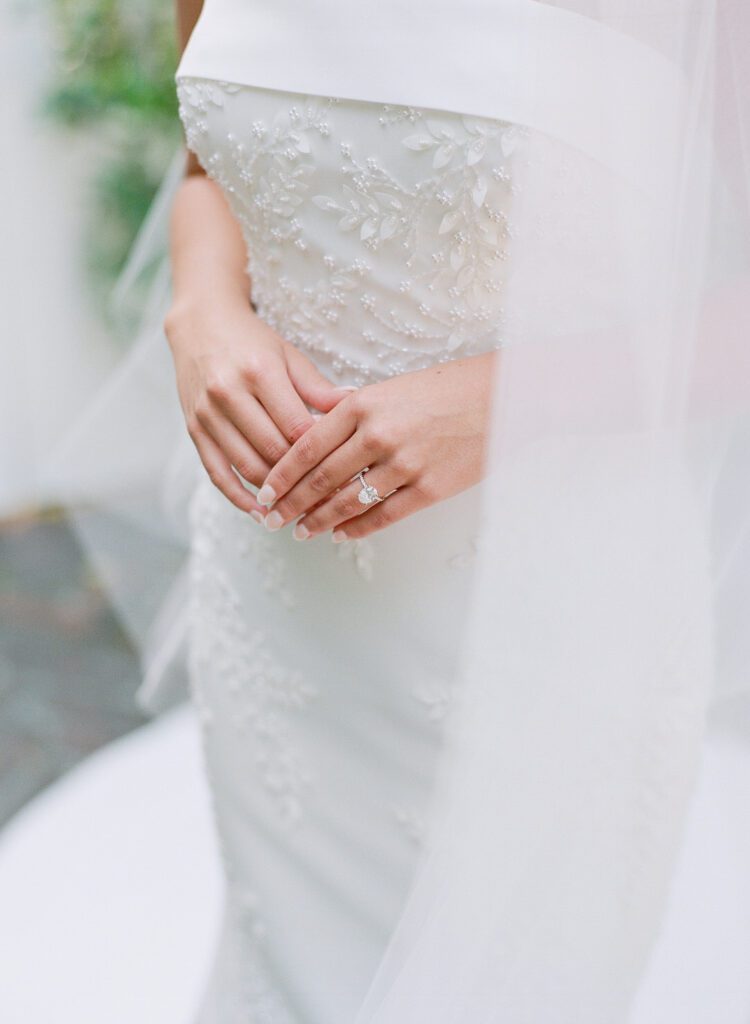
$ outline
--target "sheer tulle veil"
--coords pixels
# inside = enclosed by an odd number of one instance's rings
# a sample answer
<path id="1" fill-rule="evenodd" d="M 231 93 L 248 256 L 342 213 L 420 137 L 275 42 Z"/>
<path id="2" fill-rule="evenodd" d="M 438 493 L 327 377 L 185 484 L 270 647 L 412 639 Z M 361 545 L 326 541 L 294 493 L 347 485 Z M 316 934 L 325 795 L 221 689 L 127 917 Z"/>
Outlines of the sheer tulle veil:
<path id="1" fill-rule="evenodd" d="M 506 329 L 498 366 L 476 588 L 463 653 L 463 680 L 437 787 L 428 842 L 404 913 L 355 1024 L 490 1024 L 614 1024 L 627 1019 L 629 1004 L 657 931 L 700 754 L 706 713 L 712 701 L 748 685 L 750 557 L 750 175 L 750 10 L 744 0 L 473 0 L 474 22 L 457 2 L 422 4 L 435 39 L 413 56 L 425 95 L 435 83 L 435 105 L 517 121 L 524 126 L 507 156 L 513 170 L 514 232 L 506 278 Z M 173 526 L 188 493 L 196 462 L 184 446 L 158 319 L 166 288 L 158 282 L 152 312 L 127 366 L 61 452 L 56 469 L 72 498 L 90 498 L 84 520 L 93 525 L 97 506 L 116 511 L 116 522 L 141 523 L 159 557 L 146 558 L 151 605 L 123 602 L 139 638 L 158 604 L 167 608 L 149 664 L 149 680 L 162 676 L 180 646 L 180 583 L 166 606 L 160 602 L 182 556 Z M 464 43 L 479 24 L 483 42 L 467 63 Z M 135 366 L 142 390 L 131 390 Z"/>

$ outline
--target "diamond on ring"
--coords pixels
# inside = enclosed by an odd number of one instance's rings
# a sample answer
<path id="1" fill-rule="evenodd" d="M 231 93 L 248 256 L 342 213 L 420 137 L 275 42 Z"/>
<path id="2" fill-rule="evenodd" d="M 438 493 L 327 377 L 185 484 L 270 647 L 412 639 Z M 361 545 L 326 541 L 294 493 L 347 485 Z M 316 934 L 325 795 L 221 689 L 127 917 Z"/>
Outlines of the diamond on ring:
<path id="1" fill-rule="evenodd" d="M 358 494 L 358 501 L 365 506 L 372 504 L 381 500 L 380 496 L 376 488 L 369 484 L 364 477 L 364 473 L 368 470 L 362 470 L 357 476 L 363 485 Z"/>
<path id="2" fill-rule="evenodd" d="M 369 484 L 367 484 L 358 492 L 358 499 L 361 504 L 368 505 L 373 503 L 379 500 L 379 496 L 377 490 Z"/>

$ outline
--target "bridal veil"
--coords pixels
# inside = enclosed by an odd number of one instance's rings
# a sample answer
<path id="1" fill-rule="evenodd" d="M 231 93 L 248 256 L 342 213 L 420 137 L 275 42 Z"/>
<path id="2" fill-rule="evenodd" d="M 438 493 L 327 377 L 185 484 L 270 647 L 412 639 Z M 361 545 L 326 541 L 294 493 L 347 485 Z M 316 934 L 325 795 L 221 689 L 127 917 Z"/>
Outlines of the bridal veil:
<path id="1" fill-rule="evenodd" d="M 463 653 L 463 686 L 442 762 L 427 845 L 407 905 L 355 1024 L 507 1024 L 616 1024 L 624 1020 L 658 928 L 700 756 L 706 712 L 713 701 L 747 687 L 750 650 L 750 7 L 742 0 L 414 0 L 409 4 L 206 1 L 223 7 L 239 74 L 252 84 L 448 109 L 512 121 L 521 126 L 505 154 L 513 166 L 513 235 L 505 278 L 505 333 L 499 358 L 475 591 Z M 125 278 L 123 297 L 149 271 L 153 282 L 140 337 L 123 368 L 62 449 L 54 467 L 60 488 L 74 505 L 138 640 L 150 632 L 144 697 L 158 702 L 169 671 L 179 670 L 181 637 L 180 518 L 197 466 L 184 440 L 159 325 L 169 290 L 163 274 L 163 226 L 176 176 L 169 179 Z M 211 75 L 208 41 L 199 21 L 190 72 Z M 458 241 L 450 260 L 470 281 L 474 255 Z M 130 573 L 117 570 L 117 543 Z M 141 530 L 133 558 L 132 524 Z"/>

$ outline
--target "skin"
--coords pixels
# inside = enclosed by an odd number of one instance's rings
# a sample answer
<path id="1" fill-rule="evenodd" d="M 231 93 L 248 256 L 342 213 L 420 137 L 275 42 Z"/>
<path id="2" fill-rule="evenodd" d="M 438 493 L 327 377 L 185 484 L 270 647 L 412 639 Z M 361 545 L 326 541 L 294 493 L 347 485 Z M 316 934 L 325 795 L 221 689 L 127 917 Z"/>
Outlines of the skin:
<path id="1" fill-rule="evenodd" d="M 301 437 L 270 471 L 258 498 L 272 504 L 265 525 L 275 530 L 301 515 L 295 529 L 295 538 L 303 541 L 331 529 L 333 541 L 361 538 L 474 485 L 482 478 L 496 355 L 491 353 L 400 375 L 352 393 Z M 365 480 L 387 498 L 366 508 L 358 501 L 361 480 L 350 481 L 364 466 L 370 467 Z"/>
<path id="2" fill-rule="evenodd" d="M 219 187 L 207 177 L 192 153 L 173 205 L 170 226 L 173 302 L 163 323 L 174 361 L 178 391 L 187 427 L 210 479 L 232 503 L 261 522 L 264 510 L 242 481 L 259 487 L 268 471 L 289 448 L 315 422 L 308 406 L 326 413 L 347 393 L 333 387 L 309 360 L 257 317 L 250 302 L 251 282 L 246 271 L 247 253 L 242 234 Z M 194 0 L 179 0 L 177 11 L 180 42 L 184 47 L 202 6 Z"/>
<path id="3" fill-rule="evenodd" d="M 178 392 L 189 432 L 210 479 L 231 502 L 270 529 L 277 529 L 302 516 L 294 535 L 301 540 L 331 530 L 334 541 L 365 536 L 479 482 L 482 476 L 494 369 L 495 353 L 447 363 L 355 390 L 334 387 L 305 356 L 258 318 L 250 302 L 251 282 L 246 271 L 247 254 L 242 234 L 219 187 L 207 177 L 192 153 L 173 205 L 170 232 L 174 301 L 163 323 L 174 361 Z M 199 15 L 203 0 L 177 0 L 179 41 L 183 48 Z M 362 484 L 349 482 L 363 467 L 370 467 L 366 480 L 388 499 L 367 508 L 356 499 Z M 243 482 L 262 489 L 255 495 Z"/>

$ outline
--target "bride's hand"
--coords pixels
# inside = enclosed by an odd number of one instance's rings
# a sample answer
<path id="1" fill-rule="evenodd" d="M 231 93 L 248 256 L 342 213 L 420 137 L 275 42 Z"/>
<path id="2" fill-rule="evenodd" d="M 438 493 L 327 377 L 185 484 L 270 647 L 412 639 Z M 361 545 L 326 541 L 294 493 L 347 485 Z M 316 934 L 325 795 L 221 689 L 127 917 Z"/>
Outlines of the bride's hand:
<path id="1" fill-rule="evenodd" d="M 261 508 L 254 495 L 241 483 L 233 469 L 247 482 L 258 487 L 271 468 L 315 422 L 305 403 L 326 413 L 348 392 L 335 389 L 304 355 L 278 335 L 256 315 L 246 300 L 238 299 L 217 304 L 174 308 L 165 319 L 165 330 L 174 359 L 179 396 L 189 432 L 210 479 L 234 505 L 261 521 Z"/>
<path id="2" fill-rule="evenodd" d="M 465 489 L 479 481 L 482 477 L 496 354 L 490 353 L 404 374 L 354 392 L 298 439 L 269 473 L 257 497 L 262 504 L 274 506 L 266 517 L 266 525 L 271 531 L 302 515 L 293 534 L 300 541 L 332 528 L 334 541 L 363 537 Z M 383 497 L 391 495 L 367 508 L 358 501 L 361 483 L 351 478 L 367 466 L 366 481 Z"/>

